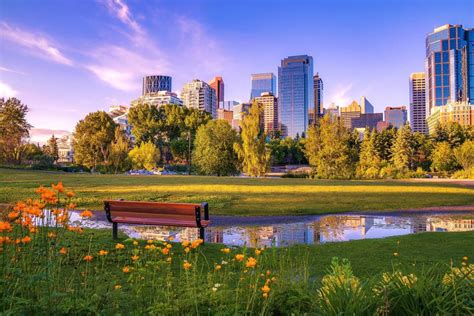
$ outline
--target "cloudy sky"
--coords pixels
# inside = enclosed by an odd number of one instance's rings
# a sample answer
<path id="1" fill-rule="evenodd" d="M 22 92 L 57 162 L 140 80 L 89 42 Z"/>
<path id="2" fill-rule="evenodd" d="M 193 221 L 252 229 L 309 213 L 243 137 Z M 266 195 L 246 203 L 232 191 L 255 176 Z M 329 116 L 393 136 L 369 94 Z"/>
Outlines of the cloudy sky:
<path id="1" fill-rule="evenodd" d="M 342 106 L 365 95 L 380 112 L 386 106 L 408 104 L 408 77 L 410 73 L 424 70 L 424 37 L 436 27 L 448 23 L 474 27 L 474 0 L 391 0 L 263 1 L 247 0 L 235 1 L 213 0 L 189 1 L 115 0 L 1 0 L 0 5 L 0 94 L 4 97 L 15 96 L 31 107 L 30 122 L 44 134 L 49 129 L 72 131 L 77 121 L 89 112 L 107 108 L 111 104 L 128 104 L 141 93 L 141 76 L 149 74 L 167 74 L 173 76 L 173 90 L 179 93 L 184 83 L 195 78 L 208 81 L 217 74 L 224 77 L 226 100 L 246 101 L 250 93 L 250 73 L 276 72 L 280 60 L 288 55 L 308 54 L 314 57 L 315 70 L 324 80 L 324 104 L 329 105 L 332 101 Z"/>

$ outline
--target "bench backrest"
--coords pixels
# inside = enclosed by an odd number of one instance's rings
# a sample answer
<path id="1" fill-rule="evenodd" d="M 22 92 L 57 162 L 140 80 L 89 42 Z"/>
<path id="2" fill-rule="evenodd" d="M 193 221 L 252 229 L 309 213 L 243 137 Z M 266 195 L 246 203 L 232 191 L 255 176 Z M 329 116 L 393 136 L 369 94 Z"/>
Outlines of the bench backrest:
<path id="1" fill-rule="evenodd" d="M 113 200 L 104 201 L 104 208 L 109 221 L 113 221 L 113 217 L 135 217 L 144 219 L 149 218 L 165 218 L 181 220 L 195 220 L 198 222 L 209 219 L 207 203 L 198 204 L 192 203 L 176 203 L 154 202 L 146 202 Z"/>

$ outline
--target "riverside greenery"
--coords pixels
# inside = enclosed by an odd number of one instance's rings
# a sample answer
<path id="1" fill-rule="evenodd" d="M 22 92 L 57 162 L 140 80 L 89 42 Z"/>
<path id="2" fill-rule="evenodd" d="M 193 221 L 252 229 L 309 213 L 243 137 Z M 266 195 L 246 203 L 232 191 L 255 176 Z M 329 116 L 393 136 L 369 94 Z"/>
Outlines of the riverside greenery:
<path id="1" fill-rule="evenodd" d="M 358 278 L 347 259 L 332 258 L 330 265 L 314 265 L 313 259 L 321 257 L 317 252 L 327 246 L 255 249 L 243 248 L 228 248 L 218 245 L 202 245 L 202 240 L 184 241 L 180 244 L 169 241 L 143 241 L 127 239 L 115 243 L 101 231 L 87 230 L 71 226 L 68 220 L 68 209 L 75 207 L 75 193 L 64 188 L 61 182 L 49 188 L 39 187 L 37 197 L 16 204 L 0 223 L 1 256 L 0 307 L 5 314 L 82 314 L 87 313 L 156 314 L 165 315 L 188 314 L 248 314 L 252 315 L 297 314 L 307 313 L 325 315 L 354 314 L 387 315 L 414 314 L 472 314 L 474 310 L 473 301 L 474 264 L 470 264 L 471 253 L 460 254 L 460 251 L 472 251 L 468 246 L 473 234 L 423 234 L 381 241 L 391 243 L 390 248 L 377 253 L 388 258 L 392 265 L 390 269 L 380 271 L 381 265 L 376 259 L 371 264 L 375 269 L 366 273 L 371 277 Z M 455 260 L 449 265 L 424 265 L 409 256 L 411 237 L 432 238 L 438 236 L 456 243 L 457 247 L 444 248 L 445 243 L 441 243 L 432 250 L 443 254 L 444 261 Z M 351 249 L 356 243 L 343 243 L 335 246 Z M 81 215 L 85 221 L 90 219 L 92 212 L 84 211 Z M 423 252 L 433 261 L 431 254 L 422 249 L 411 249 L 419 254 Z M 51 228 L 43 224 L 53 220 L 55 224 Z M 36 226 L 35 218 L 44 225 Z M 44 213 L 45 207 L 53 211 Z"/>

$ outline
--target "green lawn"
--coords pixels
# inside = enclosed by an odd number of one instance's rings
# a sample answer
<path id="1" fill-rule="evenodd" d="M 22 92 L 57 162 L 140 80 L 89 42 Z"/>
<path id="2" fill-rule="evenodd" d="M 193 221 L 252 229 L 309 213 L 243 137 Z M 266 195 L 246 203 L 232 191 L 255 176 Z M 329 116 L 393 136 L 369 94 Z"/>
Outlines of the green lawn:
<path id="1" fill-rule="evenodd" d="M 66 187 L 73 189 L 77 194 L 76 202 L 80 208 L 102 209 L 102 200 L 123 198 L 129 200 L 167 201 L 184 202 L 209 202 L 211 214 L 242 215 L 296 215 L 354 211 L 410 209 L 431 206 L 474 205 L 474 189 L 453 184 L 428 182 L 420 183 L 390 180 L 370 181 L 334 181 L 324 180 L 267 178 L 263 179 L 228 177 L 173 176 L 141 176 L 80 174 L 4 169 L 0 169 L 0 203 L 11 203 L 34 195 L 34 189 L 41 185 L 47 185 L 62 181 Z"/>

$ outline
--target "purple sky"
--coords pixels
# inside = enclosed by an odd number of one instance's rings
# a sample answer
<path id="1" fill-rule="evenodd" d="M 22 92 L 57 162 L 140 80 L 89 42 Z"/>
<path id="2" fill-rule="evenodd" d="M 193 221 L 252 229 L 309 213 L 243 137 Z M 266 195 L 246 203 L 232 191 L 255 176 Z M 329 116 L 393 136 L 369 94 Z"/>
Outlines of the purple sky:
<path id="1" fill-rule="evenodd" d="M 285 1 L 228 1 L 216 0 L 208 1 L 68 0 L 2 0 L 0 6 L 0 96 L 16 96 L 31 107 L 28 119 L 36 128 L 72 131 L 77 121 L 89 112 L 107 108 L 111 104 L 128 104 L 141 93 L 141 76 L 148 74 L 167 74 L 173 76 L 173 90 L 179 93 L 184 83 L 195 78 L 208 81 L 217 74 L 224 78 L 226 100 L 247 101 L 250 91 L 250 73 L 277 71 L 280 60 L 289 55 L 308 54 L 314 57 L 315 73 L 319 72 L 324 82 L 324 106 L 334 102 L 345 107 L 352 99 L 359 100 L 363 94 L 375 105 L 376 111 L 382 111 L 384 106 L 408 105 L 408 78 L 410 73 L 424 70 L 424 36 L 438 26 L 448 23 L 474 27 L 474 0 L 439 0 Z"/>

